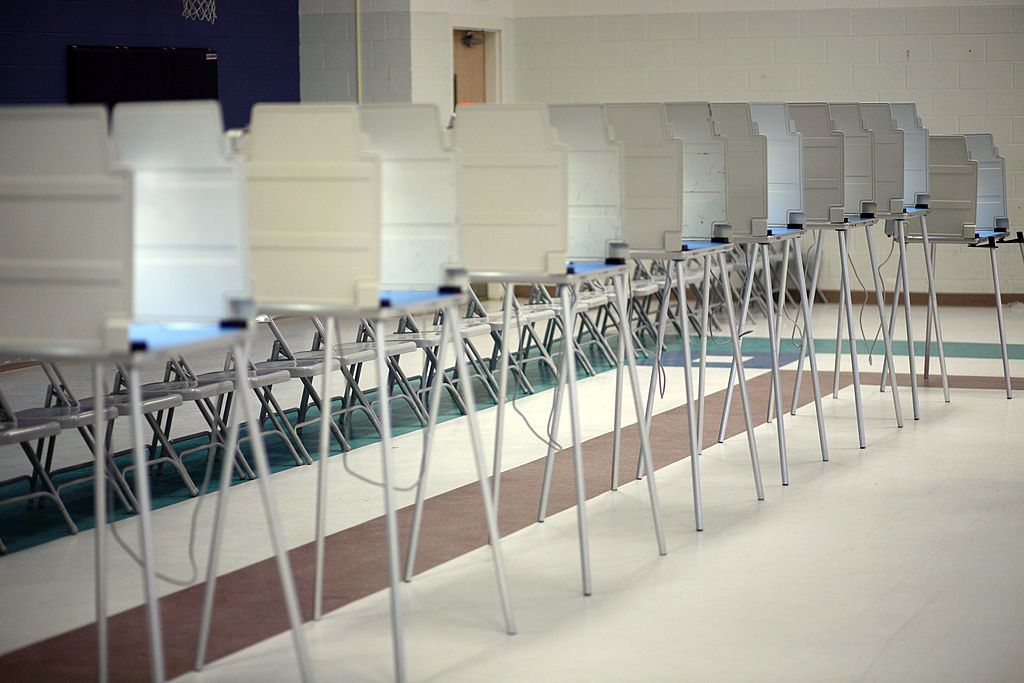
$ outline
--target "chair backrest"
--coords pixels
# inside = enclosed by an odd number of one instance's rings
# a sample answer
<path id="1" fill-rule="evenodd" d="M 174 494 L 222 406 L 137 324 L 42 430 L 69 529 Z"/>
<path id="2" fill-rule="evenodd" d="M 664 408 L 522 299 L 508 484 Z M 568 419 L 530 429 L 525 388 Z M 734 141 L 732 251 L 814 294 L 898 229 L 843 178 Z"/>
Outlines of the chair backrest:
<path id="1" fill-rule="evenodd" d="M 1006 170 L 1005 159 L 1000 156 L 991 133 L 965 134 L 969 155 L 978 165 L 978 178 L 976 228 L 980 230 L 1007 230 L 1009 226 L 1006 193 Z"/>
<path id="2" fill-rule="evenodd" d="M 380 298 L 381 187 L 380 157 L 370 151 L 369 141 L 361 131 L 357 106 L 336 104 L 258 104 L 253 107 L 251 128 L 246 145 L 253 292 L 257 305 L 377 306 Z"/>
<path id="3" fill-rule="evenodd" d="M 823 102 L 789 103 L 789 115 L 802 139 L 804 212 L 808 223 L 815 224 L 842 223 L 844 218 L 845 187 L 843 134 L 834 127 L 830 116 L 828 104 Z"/>
<path id="4" fill-rule="evenodd" d="M 866 128 L 858 103 L 830 103 L 829 108 L 831 118 L 837 129 L 843 133 L 844 149 L 844 172 L 845 214 L 855 216 L 873 216 L 877 211 L 874 193 L 874 150 L 873 135 L 870 129 Z"/>
<path id="5" fill-rule="evenodd" d="M 623 143 L 625 160 L 623 179 L 625 186 L 624 230 L 626 239 L 632 249 L 680 251 L 683 232 L 683 144 L 674 134 L 668 122 L 664 105 L 659 103 L 618 103 L 603 105 L 615 139 Z"/>
<path id="6" fill-rule="evenodd" d="M 768 225 L 795 227 L 802 226 L 805 221 L 803 191 L 803 169 L 801 136 L 792 124 L 786 102 L 751 103 L 751 113 L 759 132 L 767 138 Z"/>
<path id="7" fill-rule="evenodd" d="M 710 239 L 727 230 L 728 216 L 726 173 L 726 140 L 719 132 L 711 116 L 710 104 L 706 102 L 665 103 L 668 120 L 676 136 L 682 139 L 684 164 L 683 177 L 683 237 L 694 239 Z"/>
<path id="8" fill-rule="evenodd" d="M 924 128 L 921 120 L 918 116 L 916 104 L 912 102 L 892 103 L 891 108 L 896 124 L 903 132 L 904 152 L 903 156 L 904 174 L 904 207 L 928 208 L 928 130 Z"/>
<path id="9" fill-rule="evenodd" d="M 971 239 L 975 236 L 978 198 L 978 163 L 969 157 L 966 137 L 959 135 L 937 136 L 931 135 L 929 139 L 929 185 L 931 198 L 927 221 L 930 237 L 948 237 Z"/>
<path id="10" fill-rule="evenodd" d="M 107 116 L 103 106 L 0 107 L 0 330 L 0 348 L 33 351 L 74 349 L 97 352 L 127 349 L 132 306 L 132 184 L 129 172 L 116 164 L 108 137 Z"/>
<path id="11" fill-rule="evenodd" d="M 557 130 L 560 141 L 568 148 L 568 168 L 569 233 L 568 254 L 570 258 L 606 258 L 609 254 L 609 243 L 624 241 L 623 218 L 624 197 L 621 177 L 624 164 L 623 145 L 612 138 L 603 108 L 598 104 L 549 105 L 550 124 Z"/>
<path id="12" fill-rule="evenodd" d="M 861 112 L 867 126 L 872 132 L 874 152 L 874 197 L 879 215 L 898 215 L 903 213 L 904 203 L 904 132 L 897 126 L 889 103 L 876 103 L 861 103 Z"/>
<path id="13" fill-rule="evenodd" d="M 435 289 L 444 284 L 446 269 L 460 265 L 460 244 L 457 214 L 457 161 L 455 152 L 446 142 L 438 121 L 437 106 L 429 104 L 368 104 L 359 107 L 362 128 L 369 135 L 372 148 L 381 157 L 382 239 L 381 281 L 386 289 Z"/>
<path id="14" fill-rule="evenodd" d="M 767 138 L 759 133 L 753 122 L 749 103 L 711 103 L 712 116 L 721 133 L 726 139 L 727 158 L 726 162 L 728 207 L 728 222 L 731 227 L 730 236 L 767 236 L 768 216 L 768 201 Z"/>
<path id="15" fill-rule="evenodd" d="M 458 108 L 453 133 L 459 161 L 459 215 L 461 223 L 463 265 L 473 272 L 565 273 L 568 241 L 568 154 L 550 123 L 547 108 L 544 104 L 475 104 Z"/>
<path id="16" fill-rule="evenodd" d="M 248 228 L 244 165 L 227 153 L 220 108 L 217 102 L 120 103 L 113 110 L 112 133 L 121 161 L 132 170 L 134 198 L 134 320 L 141 322 L 188 321 L 214 323 L 239 316 L 235 303 L 250 299 Z"/>

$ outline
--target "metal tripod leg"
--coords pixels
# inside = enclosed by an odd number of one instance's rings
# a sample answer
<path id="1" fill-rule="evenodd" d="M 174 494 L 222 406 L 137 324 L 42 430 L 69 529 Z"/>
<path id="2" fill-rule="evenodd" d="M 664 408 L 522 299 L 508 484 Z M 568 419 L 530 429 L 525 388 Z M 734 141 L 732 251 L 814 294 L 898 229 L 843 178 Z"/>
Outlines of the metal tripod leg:
<path id="1" fill-rule="evenodd" d="M 798 361 L 797 371 L 791 403 L 791 415 L 796 415 L 797 403 L 800 392 L 802 380 L 804 359 L 808 352 L 808 346 L 806 336 L 801 338 L 801 346 Z M 823 239 L 823 235 L 819 232 L 815 244 L 814 263 L 810 288 L 809 312 L 813 312 L 813 306 L 815 302 L 821 259 L 821 250 Z M 812 347 L 811 352 L 816 352 Z"/>
<path id="2" fill-rule="evenodd" d="M 757 245 L 752 244 L 748 246 L 747 259 L 748 269 L 744 279 L 743 294 L 739 323 L 739 329 L 745 325 L 751 299 L 751 294 L 755 278 L 756 264 L 756 253 Z M 719 443 L 724 442 L 731 408 L 736 367 L 735 355 L 730 368 L 730 373 L 727 385 L 722 417 L 720 423 L 718 438 Z M 731 295 L 726 293 L 725 298 L 731 304 L 732 300 Z M 722 282 L 728 282 L 727 278 L 723 275 Z"/>
<path id="3" fill-rule="evenodd" d="M 748 443 L 755 483 L 755 487 L 758 500 L 764 500 L 763 486 L 753 425 L 751 410 L 748 397 L 746 381 L 738 328 L 731 296 L 726 296 L 726 307 L 733 348 L 733 359 L 737 369 L 738 381 L 743 409 Z M 717 255 L 722 282 L 729 282 L 729 275 L 728 266 L 724 255 L 720 251 Z"/>
<path id="4" fill-rule="evenodd" d="M 1007 399 L 1012 399 L 1012 389 L 1005 329 L 999 275 L 994 242 L 989 247 L 991 266 L 992 271 L 998 328 L 999 328 L 1000 342 L 1004 374 Z"/>
<path id="5" fill-rule="evenodd" d="M 843 230 L 838 233 L 842 264 L 841 272 L 843 284 L 842 288 L 845 292 L 845 309 L 848 335 L 850 346 L 850 354 L 852 369 L 856 413 L 860 448 L 866 448 L 866 442 L 858 360 L 858 347 L 849 278 L 849 267 L 847 237 L 847 231 Z"/>
<path id="6" fill-rule="evenodd" d="M 884 296 L 877 264 L 877 257 L 872 237 L 871 226 L 867 226 L 866 231 L 867 242 L 877 306 L 880 317 L 880 325 L 882 329 L 885 358 L 885 367 L 889 368 L 890 374 L 890 383 L 893 396 L 894 410 L 898 427 L 903 428 L 903 418 L 893 357 L 891 336 L 885 324 Z"/>
<path id="7" fill-rule="evenodd" d="M 778 340 L 771 281 L 770 255 L 767 245 L 760 245 L 760 252 L 762 263 L 762 275 L 765 293 L 765 308 L 767 312 L 767 321 L 771 351 L 772 366 L 771 373 L 776 405 L 781 408 L 778 412 L 776 428 L 779 448 L 780 466 L 782 486 L 789 485 L 787 452 L 783 418 L 781 391 L 781 381 Z"/>
<path id="8" fill-rule="evenodd" d="M 325 519 L 327 498 L 328 460 L 331 436 L 330 432 L 331 414 L 329 408 L 321 411 L 319 424 L 320 438 L 317 469 L 317 481 L 315 519 L 315 552 L 314 604 L 313 619 L 318 621 L 322 615 L 325 538 Z M 330 406 L 330 397 L 332 397 L 331 366 L 337 326 L 334 317 L 327 317 L 325 323 L 326 328 L 323 343 L 323 374 L 321 380 L 321 394 L 325 406 Z"/>
<path id="9" fill-rule="evenodd" d="M 801 251 L 798 244 L 795 255 L 798 283 L 800 290 L 800 303 L 805 323 L 802 338 L 809 348 L 814 348 L 814 339 L 812 331 L 810 301 L 813 297 L 808 295 Z M 821 452 L 823 461 L 829 461 L 829 453 L 822 406 L 820 385 L 815 352 L 809 355 L 813 394 Z"/>
<path id="10" fill-rule="evenodd" d="M 926 218 L 922 216 L 921 221 L 923 246 L 928 284 L 928 310 L 931 318 L 934 322 L 941 377 L 945 402 L 950 402 L 950 396 L 943 338 L 935 285 L 934 264 L 927 226 Z M 927 368 L 928 348 L 930 343 L 926 342 L 925 354 Z"/>
<path id="11" fill-rule="evenodd" d="M 896 219 L 895 224 L 897 233 L 899 249 L 900 269 L 902 283 L 904 308 L 907 336 L 907 351 L 910 368 L 910 374 L 914 420 L 919 420 L 920 416 L 914 342 L 912 318 L 909 276 L 907 266 L 905 232 L 905 221 Z"/>

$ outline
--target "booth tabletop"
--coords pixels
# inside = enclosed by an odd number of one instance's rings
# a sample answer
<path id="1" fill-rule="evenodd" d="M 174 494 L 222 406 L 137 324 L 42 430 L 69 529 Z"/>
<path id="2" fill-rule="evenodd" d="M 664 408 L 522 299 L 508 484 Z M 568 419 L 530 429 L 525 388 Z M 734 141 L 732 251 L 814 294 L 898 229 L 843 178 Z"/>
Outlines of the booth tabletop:
<path id="1" fill-rule="evenodd" d="M 69 346 L 65 347 L 37 348 L 0 348 L 0 358 L 63 361 L 83 361 L 116 363 L 164 361 L 168 355 L 220 348 L 227 349 L 241 340 L 246 331 L 243 327 L 223 327 L 219 325 L 202 324 L 133 323 L 129 327 L 130 349 L 107 351 Z"/>
<path id="2" fill-rule="evenodd" d="M 680 261 L 692 258 L 708 256 L 718 253 L 732 250 L 734 244 L 727 242 L 718 242 L 707 240 L 687 239 L 682 241 L 682 249 L 678 251 L 650 250 L 630 250 L 630 256 L 635 259 Z"/>
<path id="3" fill-rule="evenodd" d="M 777 242 L 800 237 L 806 232 L 806 228 L 792 228 L 779 226 L 777 227 L 769 227 L 767 236 L 741 235 L 729 238 L 731 241 L 738 244 L 761 244 L 771 242 Z"/>
<path id="4" fill-rule="evenodd" d="M 478 282 L 489 282 L 550 285 L 567 285 L 576 284 L 597 278 L 609 277 L 620 274 L 628 268 L 625 264 L 609 264 L 603 261 L 566 261 L 566 273 L 550 273 L 498 272 L 494 271 L 470 272 L 470 280 Z"/>
<path id="5" fill-rule="evenodd" d="M 355 305 L 335 306 L 323 304 L 256 304 L 259 314 L 274 316 L 317 316 L 332 317 L 344 320 L 358 320 L 381 317 L 392 318 L 427 312 L 434 312 L 448 305 L 460 305 L 467 296 L 461 292 L 441 292 L 436 289 L 414 290 L 386 290 L 380 290 L 380 304 L 376 306 L 359 306 Z"/>

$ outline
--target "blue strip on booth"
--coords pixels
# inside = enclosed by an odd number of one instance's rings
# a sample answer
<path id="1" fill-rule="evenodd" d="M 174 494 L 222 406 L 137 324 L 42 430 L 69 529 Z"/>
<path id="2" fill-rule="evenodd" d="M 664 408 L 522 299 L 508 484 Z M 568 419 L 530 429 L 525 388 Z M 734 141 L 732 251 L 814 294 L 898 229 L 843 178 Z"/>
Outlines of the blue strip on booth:
<path id="1" fill-rule="evenodd" d="M 705 249 L 717 248 L 722 246 L 722 242 L 717 242 L 705 240 L 695 240 L 684 239 L 682 242 L 682 247 L 683 251 L 695 251 Z"/>
<path id="2" fill-rule="evenodd" d="M 994 237 L 1000 237 L 1009 234 L 1005 231 L 987 230 L 976 230 L 975 237 L 980 239 Z"/>
<path id="3" fill-rule="evenodd" d="M 576 274 L 585 274 L 593 272 L 605 271 L 616 266 L 612 266 L 602 261 L 594 262 L 567 262 L 567 273 Z"/>
<path id="4" fill-rule="evenodd" d="M 236 329 L 225 329 L 218 325 L 212 325 L 156 323 L 132 323 L 129 328 L 129 337 L 133 348 L 140 348 L 151 351 L 157 351 L 176 348 L 207 341 L 237 333 Z"/>
<path id="5" fill-rule="evenodd" d="M 928 209 L 913 207 L 904 208 L 904 214 L 909 215 L 919 213 L 924 213 L 928 211 Z"/>
<path id="6" fill-rule="evenodd" d="M 431 289 L 427 290 L 384 290 L 380 292 L 380 299 L 383 307 L 401 307 L 413 305 L 424 302 L 438 300 L 450 295 L 442 294 L 436 289 Z"/>

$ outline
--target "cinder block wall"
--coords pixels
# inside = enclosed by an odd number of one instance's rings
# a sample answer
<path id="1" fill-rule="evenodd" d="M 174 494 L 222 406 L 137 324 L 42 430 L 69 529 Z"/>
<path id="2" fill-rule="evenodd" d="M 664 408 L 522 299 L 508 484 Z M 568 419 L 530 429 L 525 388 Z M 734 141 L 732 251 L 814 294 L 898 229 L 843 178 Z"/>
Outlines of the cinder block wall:
<path id="1" fill-rule="evenodd" d="M 648 100 L 749 100 L 914 101 L 932 133 L 993 132 L 1001 154 L 1007 158 L 1010 224 L 1024 227 L 1024 5 L 997 5 L 864 7 L 864 2 L 835 3 L 830 0 L 651 0 L 644 2 L 609 0 L 577 0 L 573 2 L 518 0 L 512 41 L 514 98 L 521 101 L 566 102 Z M 986 253 L 948 246 L 938 249 L 938 288 L 945 292 L 987 292 L 993 290 Z M 998 249 L 1004 292 L 1024 294 L 1024 262 L 1016 247 Z M 838 256 L 832 237 L 824 247 L 829 257 L 823 265 L 824 287 L 838 288 Z M 914 291 L 927 287 L 919 250 L 911 252 Z M 863 236 L 853 239 L 852 252 L 865 277 L 867 262 Z M 925 0 L 880 1 L 876 5 L 939 5 Z M 884 270 L 894 274 L 895 257 Z M 850 8 L 823 8 L 846 3 Z"/>

